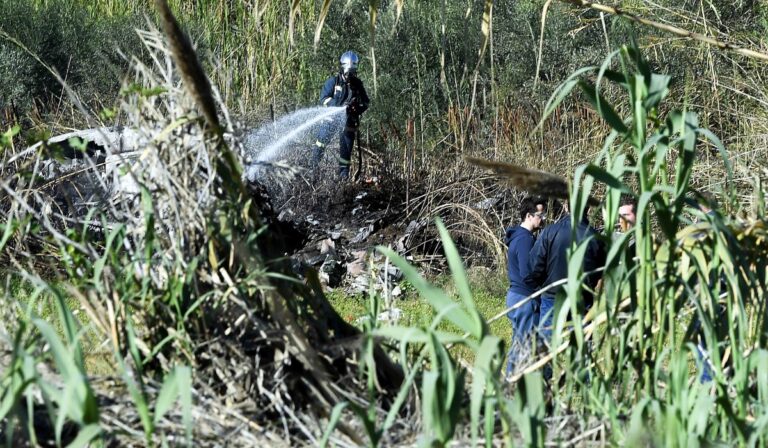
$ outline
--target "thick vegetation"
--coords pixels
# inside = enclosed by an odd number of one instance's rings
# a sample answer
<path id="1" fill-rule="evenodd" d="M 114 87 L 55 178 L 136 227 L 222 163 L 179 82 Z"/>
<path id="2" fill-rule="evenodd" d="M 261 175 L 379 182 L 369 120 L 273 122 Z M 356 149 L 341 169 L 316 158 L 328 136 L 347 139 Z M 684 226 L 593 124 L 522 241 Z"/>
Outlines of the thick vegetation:
<path id="1" fill-rule="evenodd" d="M 480 60 L 484 2 L 423 1 L 408 3 L 400 12 L 397 1 L 374 2 L 357 0 L 330 3 L 316 45 L 314 39 L 322 7 L 314 2 L 169 2 L 202 52 L 202 58 L 232 108 L 250 113 L 272 107 L 275 112 L 316 102 L 321 82 L 336 69 L 338 56 L 348 48 L 365 55 L 360 72 L 374 98 L 374 105 L 365 121 L 366 142 L 379 150 L 410 151 L 403 175 L 408 176 L 428 172 L 434 161 L 429 155 L 494 148 L 494 155 L 526 160 L 557 171 L 589 159 L 603 136 L 593 134 L 594 121 L 576 103 L 568 107 L 544 136 L 528 138 L 552 89 L 577 68 L 600 62 L 609 50 L 637 39 L 652 65 L 673 76 L 674 101 L 701 112 L 703 122 L 726 140 L 736 139 L 729 149 L 736 154 L 752 146 L 751 137 L 763 134 L 749 118 L 762 118 L 759 108 L 765 97 L 762 80 L 765 65 L 624 20 L 554 1 L 544 10 L 540 1 L 496 2 L 491 11 L 490 41 Z M 117 48 L 127 55 L 141 55 L 139 41 L 128 29 L 142 25 L 150 2 L 54 0 L 20 2 L 7 2 L 0 28 L 15 37 L 62 75 L 86 98 L 110 104 L 126 62 L 115 56 Z M 664 0 L 657 3 L 621 1 L 627 11 L 729 41 L 760 45 L 766 34 L 768 12 L 760 2 L 717 0 L 695 7 Z M 0 73 L 0 107 L 15 106 L 22 117 L 36 97 L 46 111 L 56 111 L 61 90 L 45 69 L 11 43 L 0 39 L 8 67 Z"/>
<path id="2" fill-rule="evenodd" d="M 768 93 L 763 83 L 768 64 L 593 9 L 574 9 L 574 2 L 336 1 L 169 2 L 198 49 L 213 89 L 163 1 L 0 1 L 0 92 L 4 131 L 0 138 L 0 254 L 4 278 L 0 325 L 0 431 L 6 444 L 220 444 L 223 433 L 240 446 L 277 443 L 400 445 L 419 440 L 424 446 L 444 446 L 456 439 L 541 447 L 547 442 L 705 447 L 713 443 L 764 446 L 768 437 L 765 202 L 763 189 Z M 380 157 L 381 170 L 424 189 L 421 216 L 440 216 L 435 225 L 452 279 L 450 288 L 435 287 L 391 248 L 377 248 L 402 270 L 426 317 L 393 326 L 376 320 L 383 305 L 376 292 L 365 297 L 364 319 L 357 329 L 329 305 L 313 272 L 299 282 L 285 258 L 286 246 L 262 196 L 240 185 L 239 128 L 230 111 L 247 120 L 315 102 L 318 88 L 347 48 L 365 55 L 361 73 L 375 104 L 365 119 L 362 144 Z M 601 240 L 610 248 L 594 307 L 585 314 L 580 267 L 586 242 L 570 247 L 569 275 L 558 298 L 554 335 L 547 348 L 509 379 L 501 376 L 506 341 L 471 287 L 453 238 L 484 238 L 489 253 L 500 252 L 496 235 L 472 235 L 477 214 L 465 212 L 475 197 L 458 189 L 485 191 L 488 179 L 458 156 L 477 155 L 555 172 L 571 180 L 570 209 L 580 216 L 590 195 L 600 197 Z M 57 198 L 59 183 L 44 181 L 46 161 L 61 154 L 54 144 L 24 153 L 21 137 L 100 121 L 137 130 L 144 143 L 134 158 L 97 159 L 81 141 L 69 143 L 84 161 L 80 175 L 117 163 L 112 176 L 130 178 L 136 188 L 116 198 L 94 195 L 85 211 Z M 765 49 L 768 12 L 759 2 L 717 0 L 694 3 L 618 1 L 623 11 L 724 40 Z M 638 226 L 618 239 L 611 233 L 621 193 L 638 198 Z M 718 192 L 723 207 L 710 215 L 696 212 L 700 186 Z M 161 11 L 145 25 L 165 30 L 132 32 L 151 5 Z M 500 231 L 509 217 L 493 209 L 483 216 Z M 701 384 L 696 376 L 706 363 L 714 381 Z M 55 73 L 83 100 L 84 107 L 62 89 Z M 544 382 L 540 369 L 553 364 L 554 379 Z M 116 57 L 115 46 L 135 58 Z M 64 210 L 82 211 L 73 222 Z M 96 377 L 106 366 L 113 378 Z"/>

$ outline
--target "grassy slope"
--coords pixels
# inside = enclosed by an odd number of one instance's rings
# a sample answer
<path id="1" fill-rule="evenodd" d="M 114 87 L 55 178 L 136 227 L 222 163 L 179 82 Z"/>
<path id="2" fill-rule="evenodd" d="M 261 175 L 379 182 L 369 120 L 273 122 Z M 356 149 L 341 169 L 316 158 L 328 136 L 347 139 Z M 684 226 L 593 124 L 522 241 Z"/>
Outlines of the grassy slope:
<path id="1" fill-rule="evenodd" d="M 468 274 L 476 305 L 484 318 L 490 319 L 505 309 L 505 300 L 507 284 L 506 276 L 501 270 L 495 271 L 481 267 L 468 270 Z M 434 314 L 433 308 L 406 282 L 402 282 L 401 287 L 405 292 L 402 297 L 394 301 L 393 306 L 402 310 L 403 316 L 398 325 L 409 326 L 426 327 L 431 324 Z M 367 295 L 349 295 L 339 289 L 327 294 L 330 302 L 341 316 L 348 321 L 354 323 L 361 317 L 367 314 L 368 300 Z M 490 324 L 490 328 L 493 334 L 508 342 L 511 336 L 511 327 L 507 318 L 503 317 Z M 438 286 L 444 289 L 460 304 L 460 300 L 454 288 L 449 275 L 442 275 L 430 280 Z M 452 348 L 454 355 L 472 363 L 473 357 L 471 351 L 459 346 Z M 459 329 L 454 325 L 448 322 L 442 322 L 438 328 L 460 333 Z"/>

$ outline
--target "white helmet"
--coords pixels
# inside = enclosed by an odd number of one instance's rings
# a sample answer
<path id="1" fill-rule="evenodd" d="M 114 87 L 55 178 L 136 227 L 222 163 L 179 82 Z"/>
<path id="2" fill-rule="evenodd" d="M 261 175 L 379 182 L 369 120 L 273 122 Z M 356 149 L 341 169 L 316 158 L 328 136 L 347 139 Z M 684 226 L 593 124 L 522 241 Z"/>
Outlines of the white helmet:
<path id="1" fill-rule="evenodd" d="M 342 72 L 345 76 L 350 75 L 355 75 L 358 67 L 359 59 L 358 55 L 352 51 L 346 51 L 340 58 L 340 63 Z"/>

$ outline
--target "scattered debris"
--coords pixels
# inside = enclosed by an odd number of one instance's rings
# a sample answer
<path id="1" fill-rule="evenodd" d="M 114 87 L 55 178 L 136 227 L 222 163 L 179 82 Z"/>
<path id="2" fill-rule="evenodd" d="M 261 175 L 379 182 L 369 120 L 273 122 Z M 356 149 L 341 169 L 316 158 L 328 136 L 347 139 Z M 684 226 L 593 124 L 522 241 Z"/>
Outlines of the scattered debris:
<path id="1" fill-rule="evenodd" d="M 351 277 L 357 277 L 365 273 L 366 268 L 365 261 L 367 251 L 357 251 L 352 253 L 353 260 L 347 263 L 347 275 Z"/>
<path id="2" fill-rule="evenodd" d="M 372 224 L 367 226 L 359 229 L 357 235 L 349 243 L 353 244 L 359 243 L 365 240 L 370 236 L 373 231 L 374 227 Z"/>
<path id="3" fill-rule="evenodd" d="M 498 204 L 501 198 L 497 197 L 492 197 L 483 200 L 474 204 L 473 207 L 480 210 L 487 210 L 491 209 Z"/>
<path id="4" fill-rule="evenodd" d="M 391 325 L 396 325 L 403 316 L 403 311 L 399 308 L 394 307 L 384 311 L 378 314 L 376 320 L 380 323 L 387 323 Z M 360 325 L 368 321 L 370 316 L 365 315 L 358 318 L 355 322 L 356 324 Z"/>
<path id="5" fill-rule="evenodd" d="M 392 308 L 381 312 L 377 317 L 378 322 L 386 322 L 394 325 L 401 319 L 403 315 L 403 311 L 399 308 Z"/>
<path id="6" fill-rule="evenodd" d="M 328 239 L 322 240 L 319 247 L 321 254 L 336 253 L 336 246 L 333 240 L 334 239 L 329 238 Z"/>
<path id="7" fill-rule="evenodd" d="M 331 288 L 337 287 L 341 282 L 343 277 L 344 271 L 342 267 L 342 264 L 335 253 L 328 253 L 323 263 L 320 268 L 319 275 L 321 281 Z"/>

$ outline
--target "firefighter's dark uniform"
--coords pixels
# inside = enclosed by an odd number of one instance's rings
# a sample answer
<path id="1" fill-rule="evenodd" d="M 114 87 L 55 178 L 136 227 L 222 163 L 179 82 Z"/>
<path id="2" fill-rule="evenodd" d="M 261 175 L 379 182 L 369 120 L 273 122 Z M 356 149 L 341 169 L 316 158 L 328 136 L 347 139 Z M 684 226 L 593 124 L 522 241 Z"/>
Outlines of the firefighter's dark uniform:
<path id="1" fill-rule="evenodd" d="M 369 99 L 362 82 L 355 76 L 346 77 L 341 73 L 331 77 L 324 83 L 320 97 L 321 105 L 329 107 L 347 106 L 345 126 L 340 135 L 339 168 L 339 176 L 344 179 L 349 177 L 349 169 L 356 131 L 362 114 L 366 111 L 369 105 Z M 317 166 L 323 155 L 325 148 L 333 137 L 332 132 L 333 127 L 329 125 L 321 127 L 313 151 L 313 165 Z"/>

